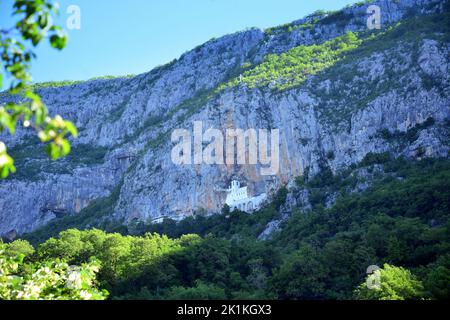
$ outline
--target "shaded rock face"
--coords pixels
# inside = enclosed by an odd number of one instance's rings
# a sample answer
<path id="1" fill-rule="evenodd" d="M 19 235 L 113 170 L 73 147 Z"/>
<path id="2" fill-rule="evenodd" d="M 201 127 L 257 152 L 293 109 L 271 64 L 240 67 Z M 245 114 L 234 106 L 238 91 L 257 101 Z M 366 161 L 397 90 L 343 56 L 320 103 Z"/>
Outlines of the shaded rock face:
<path id="1" fill-rule="evenodd" d="M 2 236 L 2 240 L 6 242 L 10 242 L 14 241 L 17 236 L 17 232 L 14 230 L 10 230 L 10 231 L 6 233 Z"/>
<path id="2" fill-rule="evenodd" d="M 265 31 L 252 29 L 213 40 L 181 56 L 178 60 L 136 77 L 89 81 L 68 86 L 38 89 L 52 114 L 58 113 L 76 123 L 81 135 L 74 143 L 73 157 L 54 163 L 41 158 L 38 147 L 27 145 L 27 131 L 19 131 L 14 137 L 0 136 L 11 149 L 31 151 L 18 164 L 18 169 L 26 174 L 0 182 L 0 235 L 14 229 L 19 233 L 30 232 L 57 217 L 79 214 L 96 199 L 108 197 L 113 205 L 108 218 L 128 222 L 134 220 L 151 221 L 163 216 L 187 215 L 202 208 L 210 213 L 219 212 L 224 203 L 226 194 L 223 190 L 233 178 L 249 186 L 249 194 L 272 193 L 282 184 L 288 183 L 306 171 L 313 175 L 326 165 L 334 171 L 360 161 L 369 153 L 387 152 L 412 158 L 449 156 L 448 121 L 450 113 L 449 92 L 449 58 L 450 44 L 438 36 L 423 36 L 415 46 L 410 40 L 396 41 L 394 45 L 364 52 L 323 71 L 320 75 L 312 76 L 300 87 L 277 93 L 269 88 L 248 88 L 244 84 L 218 92 L 214 90 L 221 84 L 239 75 L 243 63 L 258 64 L 266 54 L 284 52 L 295 46 L 321 43 L 350 31 L 365 31 L 367 4 L 344 9 L 342 13 L 347 19 L 345 24 L 323 16 L 313 31 L 296 27 L 312 21 L 310 17 L 294 22 L 292 30 Z M 172 144 L 170 137 L 173 130 L 179 128 L 192 130 L 194 121 L 202 121 L 204 129 L 215 128 L 224 132 L 229 128 L 280 129 L 280 165 L 278 173 L 272 176 L 260 175 L 261 165 L 175 165 L 171 159 Z M 444 1 L 374 1 L 382 10 L 382 24 L 394 23 L 409 15 L 426 15 L 442 11 Z M 9 98 L 0 96 L 0 102 Z"/>

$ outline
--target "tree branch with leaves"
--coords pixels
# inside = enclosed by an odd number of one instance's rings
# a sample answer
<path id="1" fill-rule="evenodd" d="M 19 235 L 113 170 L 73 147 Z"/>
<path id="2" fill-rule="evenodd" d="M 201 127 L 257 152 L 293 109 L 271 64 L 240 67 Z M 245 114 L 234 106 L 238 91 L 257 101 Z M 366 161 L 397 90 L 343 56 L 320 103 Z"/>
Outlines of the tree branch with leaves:
<path id="1" fill-rule="evenodd" d="M 2 73 L 0 75 L 0 88 L 5 75 L 13 78 L 8 93 L 13 96 L 19 96 L 18 102 L 9 102 L 0 106 L 0 133 L 6 131 L 13 135 L 18 125 L 33 130 L 42 143 L 46 144 L 46 151 L 52 159 L 57 159 L 68 154 L 70 150 L 69 135 L 77 137 L 77 130 L 73 123 L 64 119 L 58 115 L 51 117 L 41 98 L 33 89 L 30 68 L 31 61 L 36 57 L 32 49 L 44 40 L 48 38 L 52 47 L 61 51 L 66 45 L 67 41 L 67 35 L 61 27 L 53 25 L 53 16 L 58 15 L 58 3 L 43 0 L 15 0 L 13 7 L 13 16 L 19 19 L 12 28 L 0 29 L 0 60 Z M 13 158 L 7 152 L 7 148 L 4 142 L 0 141 L 0 178 L 5 178 L 16 171 Z"/>

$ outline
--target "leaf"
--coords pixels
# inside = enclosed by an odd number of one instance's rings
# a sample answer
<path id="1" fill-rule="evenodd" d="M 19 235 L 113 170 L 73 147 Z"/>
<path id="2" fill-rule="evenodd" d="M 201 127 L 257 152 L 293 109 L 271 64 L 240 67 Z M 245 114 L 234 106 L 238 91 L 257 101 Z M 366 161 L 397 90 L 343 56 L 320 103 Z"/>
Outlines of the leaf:
<path id="1" fill-rule="evenodd" d="M 8 176 L 10 172 L 15 173 L 16 169 L 14 165 L 14 161 L 6 152 L 6 147 L 1 141 L 0 143 L 0 178 L 4 179 Z"/>
<path id="2" fill-rule="evenodd" d="M 67 130 L 68 130 L 69 134 L 70 132 L 72 136 L 76 137 L 78 136 L 78 132 L 77 129 L 73 123 L 69 121 L 65 121 L 65 125 Z"/>
<path id="3" fill-rule="evenodd" d="M 48 155 L 49 155 L 52 160 L 57 160 L 61 155 L 61 151 L 59 147 L 54 143 L 53 142 L 49 144 L 48 144 L 46 148 L 46 151 Z"/>
<path id="4" fill-rule="evenodd" d="M 52 47 L 60 50 L 64 48 L 66 45 L 67 41 L 67 37 L 64 35 L 59 35 L 55 34 L 50 37 L 50 42 Z"/>
<path id="5" fill-rule="evenodd" d="M 69 154 L 71 149 L 70 144 L 66 139 L 63 139 L 61 142 L 62 151 L 62 155 L 64 155 L 64 156 Z"/>

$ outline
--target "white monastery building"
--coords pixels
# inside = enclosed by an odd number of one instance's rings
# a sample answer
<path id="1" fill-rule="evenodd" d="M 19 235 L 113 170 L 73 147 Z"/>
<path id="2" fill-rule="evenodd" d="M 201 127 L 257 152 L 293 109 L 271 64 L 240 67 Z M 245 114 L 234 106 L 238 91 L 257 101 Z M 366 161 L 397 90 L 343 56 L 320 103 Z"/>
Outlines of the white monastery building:
<path id="1" fill-rule="evenodd" d="M 230 187 L 225 191 L 227 191 L 226 204 L 230 207 L 230 211 L 233 211 L 237 209 L 246 212 L 251 212 L 260 208 L 262 204 L 267 198 L 266 192 L 257 196 L 251 197 L 248 196 L 247 187 L 240 187 L 240 181 L 233 180 Z"/>
<path id="2" fill-rule="evenodd" d="M 226 204 L 230 207 L 230 211 L 238 210 L 249 213 L 259 209 L 267 198 L 266 192 L 257 196 L 251 197 L 248 196 L 247 186 L 243 187 L 240 186 L 240 182 L 236 180 L 232 180 L 229 189 L 220 189 L 220 191 L 227 191 Z M 177 221 L 183 220 L 185 218 L 193 215 L 193 212 L 188 212 L 190 213 L 168 215 L 160 216 L 151 220 L 151 223 L 162 223 L 166 219 L 171 219 Z"/>

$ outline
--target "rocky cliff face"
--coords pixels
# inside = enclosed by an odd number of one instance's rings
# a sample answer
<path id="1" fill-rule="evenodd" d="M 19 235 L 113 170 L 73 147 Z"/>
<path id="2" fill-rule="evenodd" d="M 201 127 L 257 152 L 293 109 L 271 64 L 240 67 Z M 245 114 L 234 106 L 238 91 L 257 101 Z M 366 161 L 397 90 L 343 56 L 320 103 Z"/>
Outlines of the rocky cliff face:
<path id="1" fill-rule="evenodd" d="M 162 216 L 186 215 L 196 211 L 218 212 L 224 203 L 225 193 L 221 191 L 233 177 L 247 184 L 251 193 L 271 192 L 306 171 L 313 174 L 327 166 L 334 171 L 360 161 L 369 153 L 387 152 L 412 158 L 429 157 L 449 157 L 449 87 L 450 45 L 447 29 L 427 20 L 430 15 L 444 16 L 445 1 L 382 1 L 372 2 L 380 7 L 383 28 L 370 38 L 366 25 L 368 4 L 359 4 L 332 14 L 316 14 L 284 26 L 267 30 L 252 29 L 210 41 L 168 64 L 136 77 L 94 80 L 71 85 L 39 87 L 38 91 L 52 113 L 60 114 L 76 123 L 81 135 L 73 144 L 72 156 L 57 162 L 51 162 L 44 157 L 39 145 L 26 138 L 29 133 L 22 131 L 11 137 L 0 137 L 8 143 L 20 173 L 0 183 L 0 235 L 14 229 L 19 233 L 29 232 L 57 217 L 80 214 L 91 208 L 101 212 L 102 219 L 113 219 L 126 223 L 134 220 L 151 221 Z M 278 128 L 280 132 L 280 171 L 274 176 L 260 176 L 260 165 L 175 165 L 171 160 L 171 132 L 177 128 L 192 129 L 193 121 L 202 121 L 205 129 L 209 127 L 224 131 L 228 128 Z M 360 46 L 338 61 L 294 86 L 284 90 L 277 90 L 272 86 L 250 86 L 243 82 L 233 86 L 222 86 L 264 61 L 268 54 L 280 54 L 296 47 L 320 44 L 343 35 L 350 31 L 365 39 Z M 396 22 L 414 19 L 406 30 Z M 11 98 L 3 94 L 0 102 Z"/>

